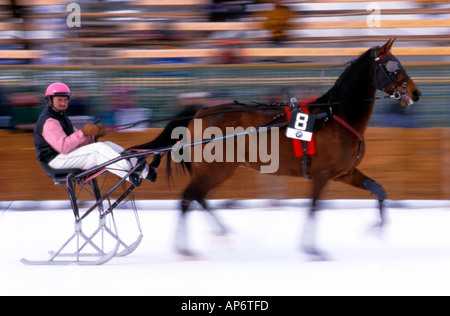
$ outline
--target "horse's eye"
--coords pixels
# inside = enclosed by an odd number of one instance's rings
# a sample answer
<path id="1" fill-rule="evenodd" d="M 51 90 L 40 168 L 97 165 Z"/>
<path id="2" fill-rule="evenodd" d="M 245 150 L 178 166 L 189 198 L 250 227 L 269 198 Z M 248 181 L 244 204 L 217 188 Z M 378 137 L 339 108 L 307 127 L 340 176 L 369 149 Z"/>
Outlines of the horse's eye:
<path id="1" fill-rule="evenodd" d="M 398 70 L 399 66 L 397 61 L 391 61 L 393 60 L 389 61 L 388 61 L 385 66 L 387 71 L 392 73 Z"/>

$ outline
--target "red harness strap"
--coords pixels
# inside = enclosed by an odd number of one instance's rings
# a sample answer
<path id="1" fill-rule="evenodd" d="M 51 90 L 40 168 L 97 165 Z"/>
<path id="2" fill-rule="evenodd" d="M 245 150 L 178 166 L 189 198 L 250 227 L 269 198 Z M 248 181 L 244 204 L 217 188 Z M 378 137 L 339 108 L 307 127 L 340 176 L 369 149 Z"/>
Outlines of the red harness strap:
<path id="1" fill-rule="evenodd" d="M 360 158 L 361 151 L 362 149 L 365 145 L 365 141 L 363 136 L 355 129 L 350 125 L 339 117 L 333 114 L 333 118 L 343 126 L 346 128 L 356 136 L 359 140 L 360 141 L 356 158 L 351 168 L 342 175 L 346 174 L 356 166 L 358 161 Z"/>
<path id="2" fill-rule="evenodd" d="M 351 132 L 362 142 L 364 142 L 364 138 L 359 132 L 346 122 L 339 117 L 333 114 L 333 119 L 334 119 L 346 128 Z"/>
<path id="3" fill-rule="evenodd" d="M 297 139 L 291 139 L 293 140 L 293 144 L 294 150 L 296 157 L 302 157 L 303 155 L 303 150 L 301 141 Z M 316 153 L 315 138 L 313 134 L 311 141 L 307 143 L 307 155 L 312 155 Z M 301 101 L 301 109 L 304 113 L 309 114 L 310 114 L 309 109 L 306 105 L 307 104 L 305 101 Z M 292 113 L 290 108 L 286 106 L 285 112 L 286 110 L 288 122 L 290 120 Z"/>

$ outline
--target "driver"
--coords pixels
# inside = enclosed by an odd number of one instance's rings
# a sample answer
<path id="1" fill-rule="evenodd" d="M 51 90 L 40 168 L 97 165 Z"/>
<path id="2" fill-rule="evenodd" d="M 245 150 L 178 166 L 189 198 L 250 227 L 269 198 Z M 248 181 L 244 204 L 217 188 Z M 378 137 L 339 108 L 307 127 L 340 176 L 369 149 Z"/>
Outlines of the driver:
<path id="1" fill-rule="evenodd" d="M 45 95 L 48 106 L 41 114 L 34 128 L 34 143 L 37 154 L 37 160 L 46 164 L 54 169 L 78 169 L 87 170 L 120 156 L 124 150 L 121 146 L 109 141 L 96 143 L 96 139 L 105 136 L 107 130 L 103 124 L 87 124 L 79 130 L 73 126 L 66 113 L 71 95 L 71 91 L 65 83 L 55 82 L 47 88 Z M 126 179 L 136 186 L 140 185 L 143 178 L 152 182 L 156 182 L 157 172 L 161 156 L 156 154 L 151 164 L 147 164 L 145 160 L 139 163 L 137 158 L 123 159 L 106 167 L 107 170 L 122 178 L 134 166 L 138 163 L 142 164 Z"/>

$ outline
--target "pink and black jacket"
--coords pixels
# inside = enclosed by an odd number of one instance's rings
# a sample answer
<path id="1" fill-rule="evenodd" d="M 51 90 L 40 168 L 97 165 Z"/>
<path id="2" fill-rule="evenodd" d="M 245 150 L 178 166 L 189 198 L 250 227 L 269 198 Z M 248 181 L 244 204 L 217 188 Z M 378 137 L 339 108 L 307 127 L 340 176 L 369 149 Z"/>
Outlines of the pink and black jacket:
<path id="1" fill-rule="evenodd" d="M 61 153 L 68 153 L 77 148 L 88 144 L 94 142 L 94 137 L 86 137 L 81 130 L 77 130 L 72 124 L 65 111 L 61 112 L 56 110 L 49 105 L 41 114 L 34 128 L 34 144 L 37 154 L 37 160 L 41 162 L 48 163 L 54 158 Z"/>

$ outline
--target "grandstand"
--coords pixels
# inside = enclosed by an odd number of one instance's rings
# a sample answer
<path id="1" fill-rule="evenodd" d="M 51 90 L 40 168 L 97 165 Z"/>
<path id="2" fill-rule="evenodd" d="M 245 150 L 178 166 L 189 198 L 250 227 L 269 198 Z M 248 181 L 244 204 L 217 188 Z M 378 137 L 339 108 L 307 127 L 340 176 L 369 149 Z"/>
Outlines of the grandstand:
<path id="1" fill-rule="evenodd" d="M 395 53 L 402 55 L 416 47 L 422 47 L 415 57 L 407 61 L 426 60 L 432 55 L 434 61 L 448 61 L 448 47 L 450 24 L 450 6 L 444 1 L 378 1 L 372 4 L 366 1 L 344 0 L 335 1 L 319 0 L 311 2 L 303 1 L 282 1 L 292 12 L 287 31 L 288 36 L 282 44 L 283 52 L 269 41 L 270 32 L 267 28 L 268 13 L 275 7 L 271 1 L 226 1 L 220 9 L 228 13 L 217 17 L 218 6 L 207 0 L 186 0 L 168 1 L 142 0 L 120 1 L 80 1 L 80 27 L 68 27 L 66 19 L 78 12 L 66 11 L 69 1 L 57 0 L 16 0 L 14 7 L 9 0 L 1 0 L 0 44 L 3 51 L 1 59 L 27 60 L 34 64 L 88 64 L 101 65 L 141 63 L 140 59 L 160 59 L 161 55 L 171 58 L 189 58 L 200 59 L 194 62 L 207 63 L 222 50 L 229 48 L 235 49 L 250 61 L 259 61 L 259 57 L 300 57 L 296 60 L 313 62 L 330 61 L 330 57 L 353 56 L 355 50 L 376 44 L 390 36 L 397 36 L 397 47 L 405 48 Z M 22 48 L 33 51 L 22 55 L 15 53 Z M 315 48 L 320 48 L 318 55 Z"/>
<path id="2" fill-rule="evenodd" d="M 73 86 L 80 108 L 79 115 L 101 117 L 105 123 L 114 124 L 110 113 L 114 111 L 117 97 L 114 92 L 126 88 L 136 106 L 150 109 L 154 118 L 164 118 L 180 105 L 179 95 L 207 91 L 213 98 L 209 102 L 234 99 L 264 101 L 276 95 L 285 97 L 293 94 L 299 96 L 321 93 L 330 87 L 347 62 L 369 47 L 383 43 L 391 36 L 397 37 L 394 53 L 411 69 L 410 73 L 428 94 L 423 99 L 427 110 L 419 109 L 422 127 L 450 126 L 450 121 L 445 102 L 448 96 L 450 49 L 449 45 L 450 5 L 445 1 L 426 1 L 386 0 L 374 2 L 349 0 L 281 1 L 291 12 L 282 41 L 274 41 L 268 21 L 275 4 L 271 1 L 224 1 L 218 6 L 217 1 L 199 0 L 175 0 L 79 1 L 80 27 L 69 27 L 67 21 L 77 11 L 67 10 L 70 1 L 58 0 L 0 0 L 0 62 L 3 66 L 0 81 L 3 103 L 0 109 L 0 127 L 31 128 L 42 105 L 23 101 L 22 93 L 29 93 L 33 101 L 50 81 L 62 80 Z M 381 105 L 376 108 L 374 126 L 383 125 L 377 118 L 389 105 Z M 244 84 L 245 90 L 239 89 Z"/>

